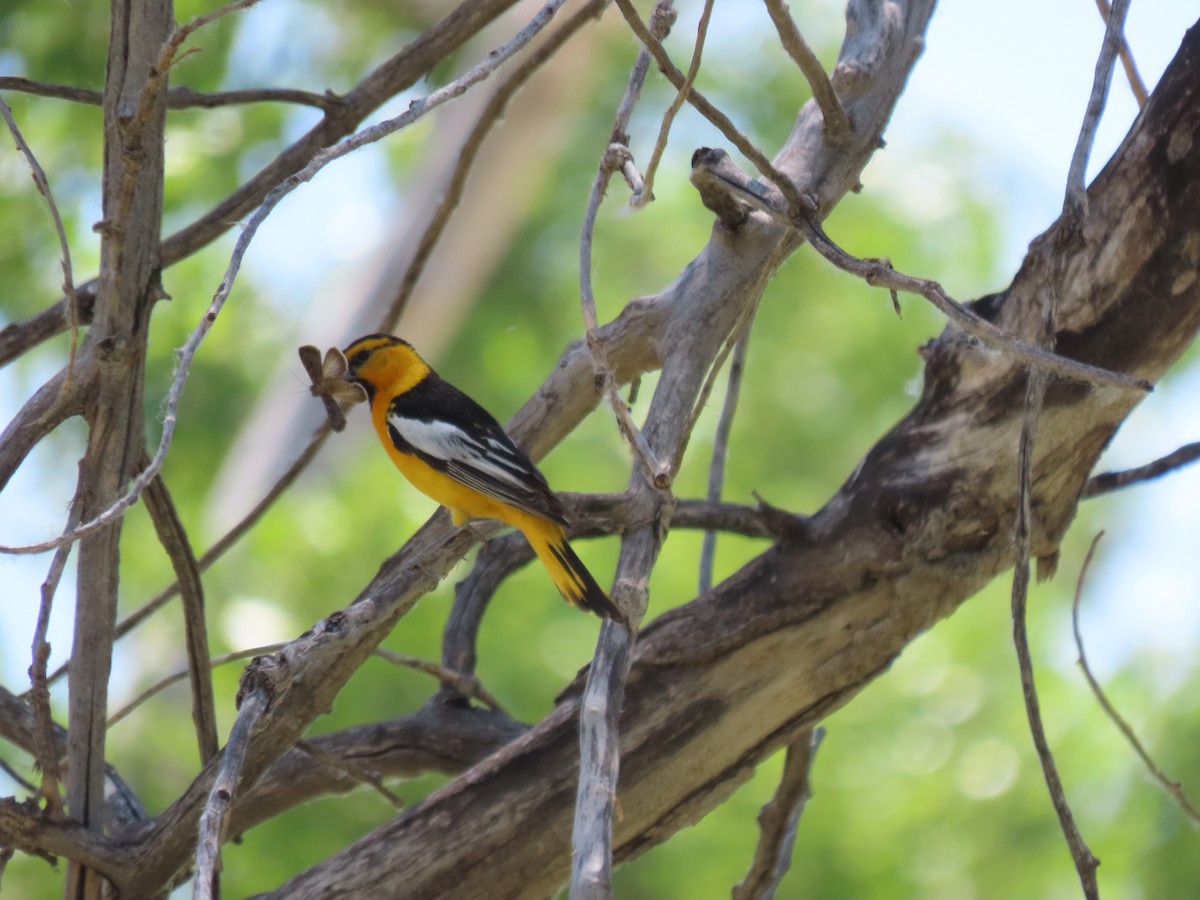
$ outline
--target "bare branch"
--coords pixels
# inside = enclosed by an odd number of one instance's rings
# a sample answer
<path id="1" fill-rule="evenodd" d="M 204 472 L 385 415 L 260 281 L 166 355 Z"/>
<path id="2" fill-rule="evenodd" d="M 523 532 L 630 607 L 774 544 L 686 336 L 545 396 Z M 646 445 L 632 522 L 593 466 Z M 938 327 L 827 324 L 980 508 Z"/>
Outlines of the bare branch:
<path id="1" fill-rule="evenodd" d="M 822 113 L 828 138 L 834 141 L 840 140 L 853 127 L 821 63 L 804 39 L 791 16 L 787 4 L 780 0 L 765 0 L 765 4 L 778 33 L 783 46 L 802 72 Z"/>
<path id="2" fill-rule="evenodd" d="M 707 119 L 748 159 L 757 167 L 762 174 L 773 181 L 790 205 L 798 210 L 811 206 L 811 202 L 798 192 L 792 180 L 776 168 L 769 158 L 739 130 L 729 118 L 694 88 L 685 88 L 687 77 L 674 65 L 662 44 L 641 21 L 630 0 L 614 0 L 621 11 L 634 34 L 651 53 L 665 76 L 678 89 L 686 91 L 688 101 Z"/>
<path id="3" fill-rule="evenodd" d="M 809 775 L 814 757 L 824 736 L 824 729 L 805 729 L 787 748 L 783 773 L 773 798 L 760 811 L 758 818 L 761 833 L 750 868 L 745 877 L 732 891 L 732 900 L 771 900 L 789 867 L 800 817 L 811 795 Z"/>
<path id="4" fill-rule="evenodd" d="M 136 696 L 108 717 L 106 725 L 110 728 L 127 717 L 141 705 L 167 688 L 188 678 L 191 673 L 189 660 L 189 668 L 175 672 L 162 678 Z M 208 660 L 206 666 L 209 670 L 231 662 L 265 655 L 276 652 L 286 646 L 282 642 L 235 651 Z"/>
<path id="5" fill-rule="evenodd" d="M 206 109 L 266 102 L 286 103 L 312 107 L 328 112 L 340 108 L 344 103 L 344 99 L 330 91 L 319 93 L 290 88 L 245 88 L 214 92 L 202 92 L 183 85 L 168 88 L 166 96 L 167 108 L 173 110 L 200 108 Z M 102 106 L 103 92 L 74 86 L 42 82 L 18 76 L 0 76 L 0 90 L 11 90 L 35 96 L 67 100 L 90 106 Z M 225 15 L 236 10 L 226 7 L 215 12 L 220 15 Z"/>
<path id="6" fill-rule="evenodd" d="M 716 192 L 722 184 L 728 186 L 732 197 L 772 216 L 775 220 L 799 229 L 817 252 L 837 267 L 863 279 L 869 284 L 923 296 L 966 333 L 991 347 L 999 349 L 1021 363 L 1075 380 L 1149 392 L 1153 386 L 1145 379 L 1108 371 L 1055 354 L 1027 343 L 1007 333 L 950 297 L 937 282 L 899 273 L 885 260 L 856 258 L 844 251 L 827 236 L 815 218 L 806 213 L 793 220 L 786 211 L 786 205 L 780 193 L 742 173 L 724 151 L 701 148 L 693 157 L 692 181 L 703 183 L 706 191 Z"/>
<path id="7" fill-rule="evenodd" d="M 1072 858 L 1085 896 L 1090 900 L 1099 900 L 1096 871 L 1099 864 L 1081 835 L 1073 816 L 1044 730 L 1028 641 L 1026 616 L 1033 524 L 1033 491 L 1036 438 L 1043 410 L 1048 378 L 1046 371 L 1030 367 L 1027 371 L 1023 415 L 1017 450 L 1017 501 L 1013 540 L 1015 553 L 1011 597 L 1013 635 L 1025 708 L 1031 735 L 1055 812 Z M 1056 340 L 1060 299 L 1064 293 L 1069 252 L 1083 244 L 1076 226 L 1082 207 L 1069 203 L 1064 208 L 1061 228 L 1052 237 L 1039 239 L 1032 269 L 1039 269 L 1041 276 L 1034 291 L 1034 314 L 1038 325 L 1037 342 L 1052 349 Z"/>
<path id="8" fill-rule="evenodd" d="M 405 805 L 403 799 L 386 787 L 381 776 L 377 773 L 325 751 L 322 747 L 306 740 L 297 742 L 297 748 L 318 762 L 358 783 L 367 785 L 386 800 L 394 809 L 401 809 Z"/>
<path id="9" fill-rule="evenodd" d="M 725 399 L 715 433 L 706 497 L 706 501 L 713 504 L 720 502 L 724 479 L 729 439 L 736 411 L 746 359 L 750 331 L 748 322 L 736 343 L 728 375 Z M 698 593 L 704 593 L 712 587 L 717 533 L 716 529 L 705 529 L 699 564 Z"/>
<path id="10" fill-rule="evenodd" d="M 630 206 L 638 208 L 647 204 L 653 200 L 653 182 L 658 166 L 665 151 L 673 121 L 685 102 L 699 72 L 703 49 L 713 8 L 713 0 L 705 0 L 697 27 L 697 34 L 691 62 L 684 82 L 664 113 L 661 126 L 640 188 L 631 188 L 633 195 L 630 199 Z M 651 33 L 660 41 L 666 37 L 665 30 L 654 28 L 659 11 L 670 4 L 660 4 L 651 18 Z M 672 8 L 669 13 L 673 21 L 675 13 Z"/>
<path id="11" fill-rule="evenodd" d="M 1114 491 L 1131 485 L 1154 479 L 1173 472 L 1191 463 L 1200 458 L 1200 442 L 1194 442 L 1185 445 L 1165 456 L 1144 465 L 1127 470 L 1101 473 L 1090 478 L 1084 487 L 1082 498 L 1089 498 Z"/>
<path id="12" fill-rule="evenodd" d="M 1107 20 L 1106 32 L 1095 67 L 1094 79 L 1083 123 L 1070 164 L 1064 201 L 1064 212 L 1071 208 L 1085 214 L 1087 207 L 1085 176 L 1087 163 L 1093 146 L 1097 127 L 1105 106 L 1112 75 L 1113 64 L 1120 45 L 1123 41 L 1123 28 L 1130 0 L 1115 0 Z"/>
<path id="13" fill-rule="evenodd" d="M 0 90 L 10 90 L 32 95 L 67 100 L 93 106 L 101 106 L 103 96 L 101 92 L 72 86 L 42 82 L 18 76 L 0 76 Z"/>
<path id="14" fill-rule="evenodd" d="M 1128 82 L 1140 109 L 1144 109 L 1149 99 L 1149 92 L 1139 73 L 1129 45 L 1122 33 L 1118 51 Z M 1106 24 L 1110 17 L 1111 8 L 1107 0 L 1096 0 L 1097 8 Z"/>
<path id="15" fill-rule="evenodd" d="M 266 102 L 287 103 L 317 108 L 327 112 L 339 108 L 344 99 L 330 91 L 321 94 L 289 88 L 249 88 L 215 92 L 199 92 L 185 86 L 174 86 L 167 91 L 167 109 L 210 108 Z"/>
<path id="16" fill-rule="evenodd" d="M 205 764 L 216 755 L 219 745 L 211 673 L 203 588 L 199 567 L 190 542 L 162 476 L 149 483 L 145 493 L 146 505 L 159 539 L 171 562 L 180 586 L 185 630 L 185 639 L 192 696 L 192 715 L 196 733 L 201 763 Z M 148 463 L 143 454 L 143 464 Z"/>
<path id="17" fill-rule="evenodd" d="M 592 242 L 597 214 L 612 173 L 620 169 L 629 156 L 628 149 L 618 144 L 610 144 L 605 153 L 594 181 L 584 218 L 580 241 L 580 296 L 588 347 L 592 355 L 598 387 L 614 414 L 621 434 L 630 448 L 645 477 L 652 483 L 663 488 L 669 487 L 671 475 L 669 468 L 657 459 L 631 415 L 628 406 L 618 392 L 616 382 L 603 343 L 598 336 L 598 327 L 591 273 Z"/>
<path id="18" fill-rule="evenodd" d="M 66 323 L 71 335 L 67 364 L 62 390 L 68 390 L 72 378 L 79 335 L 79 301 L 75 292 L 69 247 L 63 222 L 49 185 L 47 176 L 23 137 L 6 102 L 0 96 L 0 114 L 4 119 L 19 151 L 24 155 L 31 170 L 34 182 L 47 205 L 60 244 L 63 289 L 66 300 Z"/>
<path id="19" fill-rule="evenodd" d="M 69 312 L 67 300 L 60 301 L 23 321 L 9 324 L 0 330 L 0 367 L 6 365 L 27 350 L 60 333 L 69 326 L 68 318 Z M 90 324 L 93 316 L 97 284 L 96 278 L 76 287 L 78 321 L 80 325 Z"/>
<path id="20" fill-rule="evenodd" d="M 432 676 L 464 697 L 476 699 L 495 711 L 503 713 L 504 709 L 496 699 L 471 672 L 462 672 L 415 657 L 399 653 L 383 648 L 376 648 L 373 655 L 393 664 L 415 670 Z"/>
<path id="21" fill-rule="evenodd" d="M 580 705 L 579 728 L 580 759 L 578 787 L 572 831 L 572 855 L 570 900 L 612 900 L 612 831 L 617 783 L 620 763 L 619 740 L 619 720 L 626 679 L 631 665 L 634 638 L 632 626 L 638 620 L 630 616 L 630 627 L 606 619 L 602 627 Z"/>
<path id="22" fill-rule="evenodd" d="M 267 686 L 255 675 L 257 670 L 250 670 L 243 684 L 243 692 L 239 692 L 239 711 L 199 822 L 193 890 L 196 900 L 214 900 L 219 897 L 218 880 L 220 848 L 227 833 L 232 801 L 241 776 L 241 770 L 254 730 L 270 704 Z"/>
<path id="23" fill-rule="evenodd" d="M 1073 633 L 1078 656 L 1078 662 L 1093 693 L 1105 713 L 1122 734 L 1146 767 L 1152 777 L 1166 793 L 1174 799 L 1184 813 L 1196 823 L 1200 824 L 1200 811 L 1189 799 L 1179 782 L 1168 777 L 1154 761 L 1127 720 L 1118 712 L 1093 674 L 1087 661 L 1079 618 L 1079 613 L 1083 586 L 1098 544 L 1105 532 L 1099 531 L 1093 539 L 1084 560 L 1076 585 L 1072 608 L 1072 619 Z"/>
<path id="24" fill-rule="evenodd" d="M 46 639 L 53 602 L 70 554 L 70 546 L 63 546 L 55 552 L 47 577 L 42 586 L 39 608 L 32 645 L 32 662 L 29 670 L 30 678 L 29 702 L 33 713 L 35 756 L 42 773 L 41 793 L 45 800 L 47 810 L 53 813 L 62 813 L 62 802 L 59 790 L 62 774 L 60 760 L 63 754 L 55 739 L 55 730 L 51 712 L 47 668 L 51 648 Z M 77 504 L 73 504 L 66 527 L 69 531 L 78 521 Z"/>

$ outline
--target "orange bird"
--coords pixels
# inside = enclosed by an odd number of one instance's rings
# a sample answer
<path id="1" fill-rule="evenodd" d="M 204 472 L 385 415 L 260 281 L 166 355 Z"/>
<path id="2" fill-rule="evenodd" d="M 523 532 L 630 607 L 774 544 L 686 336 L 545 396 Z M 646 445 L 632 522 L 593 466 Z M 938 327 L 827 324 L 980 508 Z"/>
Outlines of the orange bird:
<path id="1" fill-rule="evenodd" d="M 626 619 L 566 542 L 566 510 L 549 487 L 546 479 L 491 415 L 468 396 L 439 377 L 407 342 L 391 335 L 373 334 L 354 341 L 344 351 L 348 366 L 344 379 L 367 390 L 372 422 L 386 452 L 403 475 L 420 491 L 449 509 L 456 526 L 474 518 L 493 518 L 521 530 L 563 597 L 578 607 L 622 623 Z"/>

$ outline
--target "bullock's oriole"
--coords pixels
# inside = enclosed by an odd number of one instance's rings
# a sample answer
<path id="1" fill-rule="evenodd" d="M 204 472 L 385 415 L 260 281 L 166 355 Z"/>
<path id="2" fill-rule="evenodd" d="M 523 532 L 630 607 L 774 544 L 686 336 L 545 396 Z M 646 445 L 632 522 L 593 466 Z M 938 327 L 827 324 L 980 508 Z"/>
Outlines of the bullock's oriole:
<path id="1" fill-rule="evenodd" d="M 390 335 L 372 334 L 354 341 L 344 352 L 349 367 L 343 378 L 366 389 L 373 425 L 393 463 L 417 489 L 449 509 L 456 525 L 473 518 L 492 518 L 513 526 L 524 534 L 563 597 L 578 607 L 621 622 L 625 619 L 567 543 L 565 508 L 548 486 L 546 479 L 491 415 L 468 396 L 439 377 L 407 342 Z"/>

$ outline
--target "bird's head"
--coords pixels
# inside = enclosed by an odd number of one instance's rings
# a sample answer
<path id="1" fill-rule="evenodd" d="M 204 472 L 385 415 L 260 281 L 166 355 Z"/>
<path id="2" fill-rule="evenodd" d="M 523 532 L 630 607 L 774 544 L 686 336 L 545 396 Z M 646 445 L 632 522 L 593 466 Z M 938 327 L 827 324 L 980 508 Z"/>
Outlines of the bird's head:
<path id="1" fill-rule="evenodd" d="M 344 380 L 363 386 L 373 402 L 377 392 L 382 392 L 390 397 L 400 394 L 417 384 L 430 373 L 430 369 L 408 342 L 394 336 L 382 334 L 373 334 L 358 339 L 350 344 L 343 352 L 347 361 L 347 369 L 343 376 Z"/>

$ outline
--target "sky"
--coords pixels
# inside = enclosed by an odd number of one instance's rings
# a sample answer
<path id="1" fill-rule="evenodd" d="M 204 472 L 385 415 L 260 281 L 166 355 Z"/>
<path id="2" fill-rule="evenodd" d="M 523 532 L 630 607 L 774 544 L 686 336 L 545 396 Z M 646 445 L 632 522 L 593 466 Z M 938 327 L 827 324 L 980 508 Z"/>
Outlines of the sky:
<path id="1" fill-rule="evenodd" d="M 1066 172 L 1084 111 L 1102 35 L 1101 20 L 1090 0 L 1012 0 L 1002 3 L 941 2 L 929 32 L 926 52 L 917 66 L 887 132 L 888 152 L 879 155 L 864 179 L 868 189 L 907 165 L 906 201 L 916 206 L 938 202 L 938 173 L 928 165 L 928 149 L 941 133 L 966 134 L 980 149 L 971 161 L 997 205 L 1002 238 L 1000 271 L 1013 274 L 1029 241 L 1053 221 L 1061 208 Z M 1111 505 L 1110 535 L 1096 569 L 1086 626 L 1101 675 L 1139 647 L 1153 646 L 1168 659 L 1185 656 L 1200 634 L 1200 612 L 1191 560 L 1200 524 L 1200 473 L 1200 468 L 1137 490 L 1136 501 Z M 348 221 L 380 227 L 389 218 L 377 210 L 378 180 L 385 176 L 377 158 L 360 152 L 331 167 L 289 200 L 288 218 L 300 222 L 327 222 L 328 231 L 305 227 L 305 238 L 315 241 L 311 253 L 297 251 L 297 232 L 264 229 L 257 240 L 251 263 L 272 270 L 286 268 L 300 282 L 313 282 L 349 246 L 337 239 Z M 1200 373 L 1169 377 L 1119 434 L 1101 467 L 1122 467 L 1144 462 L 1200 437 L 1196 399 L 1200 392 Z M 1133 4 L 1126 32 L 1144 78 L 1151 89 L 1174 53 L 1186 28 L 1200 15 L 1200 0 L 1142 0 Z M 24 679 L 39 589 L 50 557 L 0 557 L 0 578 L 8 605 L 19 604 L 18 621 L 0 633 L 0 677 L 10 686 Z M 69 496 L 46 499 L 26 473 L 18 476 L 4 493 L 4 521 L 21 523 L 19 536 L 1 527 L 0 541 L 40 539 L 58 533 Z M 1109 157 L 1138 113 L 1119 67 L 1092 157 L 1089 179 Z M 70 577 L 61 586 L 51 636 L 57 662 L 69 646 Z M 29 386 L 0 386 L 0 422 L 11 419 Z M 297 259 L 311 259 L 313 272 L 297 270 Z M 805 4 L 791 4 L 802 29 Z M 1065 645 L 1060 665 L 1074 663 Z"/>

